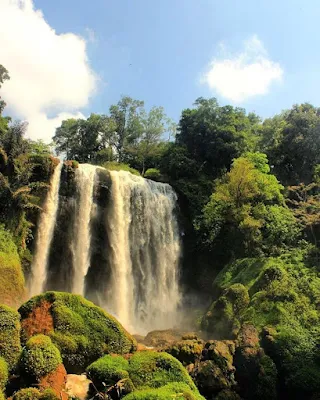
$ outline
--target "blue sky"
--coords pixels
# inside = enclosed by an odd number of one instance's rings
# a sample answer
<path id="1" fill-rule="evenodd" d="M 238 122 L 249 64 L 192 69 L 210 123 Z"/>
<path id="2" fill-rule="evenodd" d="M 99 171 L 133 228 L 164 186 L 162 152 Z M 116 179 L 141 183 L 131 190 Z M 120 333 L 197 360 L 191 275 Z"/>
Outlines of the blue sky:
<path id="1" fill-rule="evenodd" d="M 76 80 L 70 88 L 67 82 L 61 90 L 74 90 L 75 97 L 83 82 L 83 90 L 77 99 L 61 100 L 57 94 L 50 97 L 45 105 L 39 104 L 39 108 L 49 119 L 59 114 L 55 122 L 60 121 L 65 112 L 87 115 L 91 112 L 106 113 L 110 105 L 117 102 L 122 94 L 145 101 L 147 108 L 156 105 L 163 106 L 170 117 L 177 121 L 183 108 L 190 107 L 197 97 L 216 97 L 221 104 L 233 104 L 256 112 L 263 117 L 271 116 L 294 103 L 307 101 L 319 106 L 319 96 L 320 36 L 319 32 L 320 4 L 318 0 L 254 0 L 160 0 L 54 0 L 21 0 L 33 7 L 33 11 L 41 10 L 46 23 L 55 31 L 55 39 L 66 33 L 73 33 L 77 38 L 81 36 L 87 40 L 83 52 L 73 52 L 72 46 L 65 57 L 67 63 L 77 69 L 76 60 L 80 53 L 87 57 L 91 73 L 95 75 L 95 83 L 87 82 L 86 78 Z M 14 98 L 11 105 L 13 113 L 32 120 L 37 110 L 26 110 L 21 106 L 14 107 Z M 58 74 L 64 75 L 63 58 L 57 49 Z M 257 67 L 244 74 L 243 69 L 253 64 Z M 14 67 L 11 55 L 6 54 L 6 60 Z M 33 39 L 41 41 L 41 28 Z M 0 0 L 0 6 L 10 0 Z M 29 82 L 38 75 L 32 73 Z M 39 96 L 46 84 L 42 83 Z M 18 76 L 21 72 L 14 70 L 14 75 Z M 39 51 L 39 57 L 43 57 L 43 51 Z M 44 60 L 42 71 L 46 66 Z M 52 61 L 48 68 L 56 62 Z"/>

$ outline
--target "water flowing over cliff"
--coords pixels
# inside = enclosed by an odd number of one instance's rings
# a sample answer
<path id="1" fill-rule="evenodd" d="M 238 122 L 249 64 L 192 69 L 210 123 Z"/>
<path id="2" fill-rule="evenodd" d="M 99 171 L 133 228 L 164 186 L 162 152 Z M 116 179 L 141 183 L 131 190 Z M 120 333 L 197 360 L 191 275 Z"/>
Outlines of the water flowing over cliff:
<path id="1" fill-rule="evenodd" d="M 179 277 L 180 243 L 178 224 L 176 214 L 177 200 L 176 195 L 170 185 L 151 181 L 124 171 L 108 171 L 102 168 L 84 164 L 75 169 L 73 180 L 62 169 L 59 196 L 56 200 L 57 212 L 51 214 L 51 239 L 45 245 L 47 251 L 42 256 L 44 272 L 36 277 L 37 270 L 34 266 L 31 287 L 37 282 L 37 288 L 32 294 L 45 290 L 67 291 L 84 295 L 116 316 L 128 329 L 139 332 L 144 332 L 154 329 L 173 327 L 177 322 L 177 310 L 180 300 L 178 281 Z M 49 230 L 41 218 L 38 231 Z"/>

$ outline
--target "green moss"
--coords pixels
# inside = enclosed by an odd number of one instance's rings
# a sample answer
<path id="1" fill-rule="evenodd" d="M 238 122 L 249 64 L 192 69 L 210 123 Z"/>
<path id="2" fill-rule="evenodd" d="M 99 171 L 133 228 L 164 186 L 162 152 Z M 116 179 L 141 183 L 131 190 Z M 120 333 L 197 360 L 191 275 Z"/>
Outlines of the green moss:
<path id="1" fill-rule="evenodd" d="M 60 396 L 59 398 L 52 389 L 46 389 L 40 396 L 40 400 L 60 400 Z"/>
<path id="2" fill-rule="evenodd" d="M 20 365 L 21 373 L 29 378 L 37 380 L 55 370 L 62 361 L 58 348 L 54 345 L 49 337 L 44 335 L 37 335 L 30 338 L 23 349 L 20 361 Z"/>
<path id="3" fill-rule="evenodd" d="M 203 347 L 202 341 L 196 340 L 183 340 L 173 344 L 173 345 L 166 348 L 165 351 L 170 354 L 181 362 L 185 365 L 192 363 L 199 359 L 201 355 Z"/>
<path id="4" fill-rule="evenodd" d="M 20 307 L 19 311 L 23 320 L 27 319 L 33 310 L 44 302 L 49 302 L 52 306 L 50 311 L 53 319 L 54 328 L 50 335 L 51 339 L 58 347 L 61 353 L 65 366 L 69 372 L 78 372 L 83 370 L 90 364 L 105 354 L 110 353 L 126 354 L 132 352 L 136 349 L 136 342 L 132 336 L 125 330 L 115 318 L 108 314 L 103 310 L 81 296 L 68 293 L 52 292 L 48 292 L 44 294 L 33 298 Z M 27 334 L 25 330 L 22 335 L 26 339 Z"/>
<path id="5" fill-rule="evenodd" d="M 20 317 L 19 313 L 8 307 L 0 304 L 0 356 L 4 358 L 8 365 L 10 372 L 15 368 L 19 358 L 21 352 L 20 335 Z"/>
<path id="6" fill-rule="evenodd" d="M 13 397 L 13 400 L 37 400 L 41 398 L 41 395 L 39 390 L 35 388 L 24 388 L 26 389 L 22 389 L 15 393 Z"/>
<path id="7" fill-rule="evenodd" d="M 22 301 L 25 291 L 25 282 L 20 260 L 17 249 L 12 236 L 9 232 L 4 229 L 3 225 L 0 225 L 0 303 L 11 305 L 15 305 Z"/>
<path id="8" fill-rule="evenodd" d="M 202 321 L 202 328 L 210 332 L 214 332 L 215 336 L 219 338 L 234 338 L 238 332 L 240 327 L 240 318 L 248 305 L 250 300 L 247 288 L 243 285 L 239 283 L 235 283 L 224 290 L 221 296 L 212 304 Z"/>
<path id="9" fill-rule="evenodd" d="M 179 361 L 172 356 L 164 352 L 160 353 L 149 351 L 135 353 L 129 360 L 129 375 L 133 383 L 137 389 L 141 389 L 149 387 L 152 388 L 157 388 L 165 385 L 169 382 L 181 382 L 187 384 L 192 390 L 196 390 L 195 385 L 185 369 Z"/>
<path id="10" fill-rule="evenodd" d="M 8 366 L 5 360 L 3 360 L 5 359 L 0 357 L 0 391 L 5 389 L 8 379 L 9 374 L 8 371 Z"/>
<path id="11" fill-rule="evenodd" d="M 132 168 L 128 165 L 123 163 L 119 163 L 110 161 L 103 164 L 102 167 L 110 171 L 126 171 L 132 173 L 132 174 L 140 176 L 140 172 L 133 168 Z"/>
<path id="12" fill-rule="evenodd" d="M 103 383 L 109 386 L 113 385 L 122 379 L 129 378 L 129 372 L 128 374 L 129 365 L 128 361 L 120 356 L 116 356 L 106 355 L 93 363 L 87 368 L 87 372 L 88 378 L 92 380 L 96 387 L 100 390 L 102 390 L 104 386 Z"/>
<path id="13" fill-rule="evenodd" d="M 174 382 L 166 385 L 160 388 L 156 389 L 148 389 L 135 391 L 124 397 L 125 400 L 167 400 L 171 399 L 180 400 L 205 400 L 196 390 L 191 390 L 187 384 L 183 383 Z"/>

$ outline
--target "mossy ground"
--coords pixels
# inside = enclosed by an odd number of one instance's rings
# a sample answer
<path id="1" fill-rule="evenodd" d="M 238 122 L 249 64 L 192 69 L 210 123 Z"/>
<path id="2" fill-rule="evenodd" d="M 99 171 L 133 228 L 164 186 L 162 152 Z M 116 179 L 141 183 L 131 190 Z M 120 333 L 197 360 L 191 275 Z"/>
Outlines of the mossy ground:
<path id="1" fill-rule="evenodd" d="M 22 302 L 25 296 L 25 282 L 21 264 L 16 245 L 15 244 L 12 235 L 0 225 L 0 303 L 12 306 L 16 306 Z"/>
<path id="2" fill-rule="evenodd" d="M 172 399 L 179 400 L 205 400 L 197 391 L 191 390 L 189 386 L 184 383 L 180 383 L 174 382 L 166 385 L 160 388 L 156 389 L 147 389 L 135 391 L 131 393 L 124 397 L 124 400 L 168 400 Z"/>
<path id="3" fill-rule="evenodd" d="M 105 354 L 110 353 L 125 354 L 134 351 L 136 347 L 136 341 L 121 325 L 115 318 L 108 314 L 103 310 L 81 296 L 68 293 L 56 292 L 49 292 L 33 298 L 19 308 L 22 319 L 23 332 L 22 333 L 23 340 L 28 339 L 28 332 L 39 333 L 43 333 L 42 328 L 34 318 L 34 311 L 37 307 L 41 307 L 43 302 L 51 304 L 48 314 L 52 316 L 53 322 L 53 330 L 45 333 L 50 336 L 54 344 L 56 344 L 60 351 L 65 365 L 68 371 L 79 372 L 84 369 L 91 363 Z"/>

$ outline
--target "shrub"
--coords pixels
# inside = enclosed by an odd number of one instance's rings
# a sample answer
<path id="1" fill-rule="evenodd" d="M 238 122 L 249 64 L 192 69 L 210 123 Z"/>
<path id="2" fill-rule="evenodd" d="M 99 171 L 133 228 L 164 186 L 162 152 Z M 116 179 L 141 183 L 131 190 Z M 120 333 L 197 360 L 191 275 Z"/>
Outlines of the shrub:
<path id="1" fill-rule="evenodd" d="M 192 390 L 196 390 L 195 385 L 185 369 L 179 361 L 172 356 L 164 352 L 160 353 L 149 351 L 135 353 L 129 360 L 129 375 L 133 383 L 137 389 L 150 388 L 158 388 L 165 385 L 170 382 L 181 382 L 187 384 Z"/>
<path id="2" fill-rule="evenodd" d="M 46 389 L 40 396 L 40 400 L 60 400 L 60 397 L 57 396 L 55 392 L 51 389 Z"/>
<path id="3" fill-rule="evenodd" d="M 50 337 L 43 335 L 37 335 L 30 338 L 26 344 L 25 348 L 23 349 L 20 362 L 21 372 L 28 377 L 30 376 L 37 380 L 55 370 L 62 361 L 59 350 L 51 341 Z"/>
<path id="4" fill-rule="evenodd" d="M 171 399 L 178 400 L 204 400 L 204 398 L 199 394 L 197 390 L 192 390 L 187 384 L 183 383 L 174 382 L 166 385 L 160 388 L 156 389 L 147 389 L 135 391 L 131 393 L 124 397 L 124 400 L 167 400 Z"/>
<path id="5" fill-rule="evenodd" d="M 102 390 L 104 386 L 103 383 L 109 386 L 113 385 L 122 379 L 129 378 L 129 372 L 128 374 L 129 365 L 128 361 L 120 356 L 116 356 L 106 355 L 93 363 L 86 369 L 88 377 L 92 380 L 95 386 L 100 390 Z"/>
<path id="6" fill-rule="evenodd" d="M 150 179 L 156 181 L 160 181 L 162 177 L 161 173 L 158 169 L 154 168 L 150 168 L 148 169 L 147 169 L 144 175 L 144 178 Z"/>
<path id="7" fill-rule="evenodd" d="M 4 390 L 6 386 L 8 379 L 8 366 L 6 362 L 3 358 L 0 357 L 0 390 Z"/>
<path id="8" fill-rule="evenodd" d="M 116 319 L 94 304 L 81 296 L 68 293 L 56 292 L 49 292 L 35 297 L 20 307 L 19 311 L 22 318 L 22 337 L 24 341 L 34 334 L 40 333 L 44 333 L 50 336 L 53 342 L 60 350 L 64 364 L 68 372 L 78 372 L 82 371 L 91 363 L 107 353 L 115 353 L 122 354 L 133 352 L 136 348 L 136 341 L 121 325 Z M 42 309 L 46 309 L 47 324 L 39 323 L 37 309 Z M 45 318 L 42 312 L 41 317 L 42 322 Z"/>
<path id="9" fill-rule="evenodd" d="M 4 358 L 8 365 L 10 372 L 15 368 L 19 358 L 21 352 L 20 335 L 20 316 L 17 312 L 10 308 L 4 305 L 0 305 L 0 356 Z"/>

